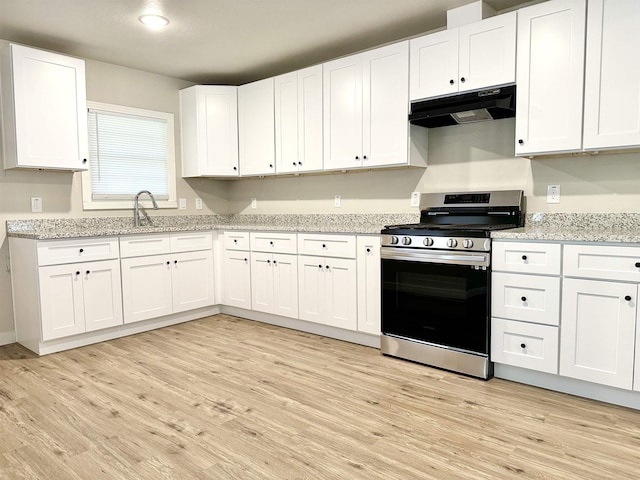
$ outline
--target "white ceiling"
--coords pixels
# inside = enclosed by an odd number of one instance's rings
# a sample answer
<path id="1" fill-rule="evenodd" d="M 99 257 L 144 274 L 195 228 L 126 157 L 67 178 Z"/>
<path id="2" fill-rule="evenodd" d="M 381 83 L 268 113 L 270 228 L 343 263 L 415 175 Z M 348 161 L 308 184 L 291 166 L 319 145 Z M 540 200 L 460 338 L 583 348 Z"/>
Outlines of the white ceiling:
<path id="1" fill-rule="evenodd" d="M 240 84 L 322 62 L 340 56 L 444 27 L 448 9 L 467 4 L 473 0 L 0 0 L 0 39 L 21 43 L 72 55 L 130 67 L 200 83 L 223 84 Z M 159 13 L 170 19 L 170 24 L 161 30 L 151 31 L 138 22 L 138 16 L 148 12 Z M 497 10 L 509 9 L 525 0 L 486 0 Z"/>

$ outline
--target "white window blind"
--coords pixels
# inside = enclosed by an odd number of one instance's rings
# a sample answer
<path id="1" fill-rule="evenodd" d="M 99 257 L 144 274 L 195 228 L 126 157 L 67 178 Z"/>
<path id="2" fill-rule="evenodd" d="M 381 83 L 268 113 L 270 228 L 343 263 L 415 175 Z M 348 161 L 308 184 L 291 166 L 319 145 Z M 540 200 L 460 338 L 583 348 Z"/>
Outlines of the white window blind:
<path id="1" fill-rule="evenodd" d="M 89 150 L 91 186 L 91 195 L 93 200 L 131 199 L 141 190 L 150 190 L 156 199 L 161 200 L 169 199 L 170 192 L 169 177 L 169 167 L 168 124 L 167 119 L 109 111 L 90 109 L 88 118 L 89 130 Z"/>

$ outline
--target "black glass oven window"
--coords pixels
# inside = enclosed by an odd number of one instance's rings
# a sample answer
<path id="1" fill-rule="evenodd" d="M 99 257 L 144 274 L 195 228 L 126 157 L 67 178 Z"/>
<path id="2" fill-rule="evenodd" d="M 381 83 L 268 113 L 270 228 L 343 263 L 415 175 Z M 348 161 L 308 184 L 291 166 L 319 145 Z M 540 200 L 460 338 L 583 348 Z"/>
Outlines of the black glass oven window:
<path id="1" fill-rule="evenodd" d="M 403 261 L 382 259 L 382 333 L 404 337 L 480 353 L 488 354 L 488 286 L 489 272 L 485 270 L 476 270 L 469 266 Z"/>

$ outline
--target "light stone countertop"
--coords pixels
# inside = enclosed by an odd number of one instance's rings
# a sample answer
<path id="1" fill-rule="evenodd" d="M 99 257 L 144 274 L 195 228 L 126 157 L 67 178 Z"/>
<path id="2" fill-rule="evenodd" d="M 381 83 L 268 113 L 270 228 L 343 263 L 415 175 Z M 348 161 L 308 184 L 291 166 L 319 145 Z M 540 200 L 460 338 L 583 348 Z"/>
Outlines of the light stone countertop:
<path id="1" fill-rule="evenodd" d="M 537 213 L 527 215 L 525 221 L 525 227 L 492 232 L 492 238 L 497 239 L 562 241 L 593 242 L 630 243 L 640 243 L 640 213 Z"/>
<path id="2" fill-rule="evenodd" d="M 152 216 L 153 226 L 134 227 L 132 217 L 105 217 L 50 219 L 7 220 L 7 236 L 13 237 L 43 240 L 140 234 L 214 230 L 284 231 L 293 232 L 340 233 L 365 234 L 379 234 L 381 229 L 387 225 L 415 223 L 419 221 L 419 212 L 406 214 L 282 214 L 260 215 L 212 215 Z"/>

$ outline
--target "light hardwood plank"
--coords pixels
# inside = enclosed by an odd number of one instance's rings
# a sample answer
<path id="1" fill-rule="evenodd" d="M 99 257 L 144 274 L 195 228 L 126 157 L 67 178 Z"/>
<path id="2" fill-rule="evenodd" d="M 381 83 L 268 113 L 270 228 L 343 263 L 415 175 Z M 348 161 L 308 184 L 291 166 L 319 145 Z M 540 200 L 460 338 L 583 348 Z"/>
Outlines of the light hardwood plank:
<path id="1" fill-rule="evenodd" d="M 374 349 L 224 315 L 218 315 L 196 321 L 39 358 L 17 344 L 0 347 L 0 479 L 186 479 L 190 478 L 235 479 L 496 479 L 525 478 L 548 479 L 635 479 L 640 461 L 640 412 L 498 379 L 486 382 L 384 356 Z"/>

